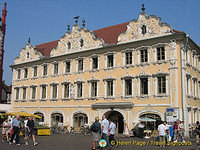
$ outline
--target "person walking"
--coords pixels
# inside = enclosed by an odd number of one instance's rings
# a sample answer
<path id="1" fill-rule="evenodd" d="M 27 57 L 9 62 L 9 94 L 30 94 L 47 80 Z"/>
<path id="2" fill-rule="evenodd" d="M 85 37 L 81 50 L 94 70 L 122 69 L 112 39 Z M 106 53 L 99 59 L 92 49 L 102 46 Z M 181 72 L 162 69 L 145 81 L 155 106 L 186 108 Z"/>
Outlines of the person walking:
<path id="1" fill-rule="evenodd" d="M 130 137 L 129 134 L 128 126 L 124 120 L 124 129 L 123 133 L 124 137 L 128 137 L 129 138 Z"/>
<path id="2" fill-rule="evenodd" d="M 166 133 L 166 129 L 167 129 L 162 120 L 159 126 L 158 125 L 158 129 L 159 143 L 160 147 L 165 147 L 166 143 L 165 139 Z"/>
<path id="3" fill-rule="evenodd" d="M 33 144 L 35 147 L 38 143 L 37 144 L 35 135 L 34 126 L 34 122 L 33 118 L 35 117 L 31 116 L 27 123 L 27 125 L 28 133 L 32 135 L 33 140 Z M 26 145 L 28 145 L 28 141 L 25 142 L 27 142 Z"/>
<path id="4" fill-rule="evenodd" d="M 109 127 L 109 122 L 106 118 L 104 114 L 102 117 L 102 130 L 101 128 L 102 132 L 102 139 L 105 139 L 107 143 L 107 149 L 110 149 L 111 147 L 111 146 L 107 138 Z"/>
<path id="5" fill-rule="evenodd" d="M 9 126 L 6 118 L 3 123 L 2 134 L 2 142 L 4 142 L 4 138 L 6 134 L 7 140 L 8 142 L 8 135 L 7 131 L 9 128 Z"/>
<path id="6" fill-rule="evenodd" d="M 11 139 L 9 143 L 10 145 L 13 141 L 13 140 L 15 137 L 16 136 L 15 142 L 16 140 L 16 145 L 20 145 L 19 142 L 19 136 L 21 125 L 20 116 L 18 115 L 17 114 L 16 118 L 13 119 L 11 127 L 13 130 L 14 131 L 11 137 Z"/>
<path id="7" fill-rule="evenodd" d="M 174 123 L 173 138 L 172 137 L 173 141 L 175 141 L 177 137 L 178 129 L 178 125 L 176 121 Z"/>
<path id="8" fill-rule="evenodd" d="M 91 149 L 95 150 L 96 148 L 96 142 L 97 144 L 100 139 L 101 131 L 101 124 L 99 122 L 99 117 L 97 117 L 96 116 L 95 121 L 91 126 L 92 136 L 92 144 L 93 148 Z"/>
<path id="9" fill-rule="evenodd" d="M 110 120 L 109 131 L 109 141 L 111 144 L 111 141 L 115 141 L 114 136 L 115 134 L 116 126 L 112 119 Z M 117 142 L 115 142 L 115 143 L 116 143 Z"/>
<path id="10" fill-rule="evenodd" d="M 178 130 L 177 134 L 178 132 L 176 140 L 173 142 L 177 142 L 181 136 L 182 142 L 185 142 L 184 137 L 182 135 L 184 134 L 182 133 L 184 129 L 183 130 L 184 126 L 183 123 L 179 121 L 177 121 L 178 123 Z"/>
<path id="11" fill-rule="evenodd" d="M 29 118 L 27 116 L 24 121 L 24 125 L 25 133 L 25 141 L 26 139 L 25 145 L 28 145 L 29 134 L 28 130 L 27 125 Z"/>

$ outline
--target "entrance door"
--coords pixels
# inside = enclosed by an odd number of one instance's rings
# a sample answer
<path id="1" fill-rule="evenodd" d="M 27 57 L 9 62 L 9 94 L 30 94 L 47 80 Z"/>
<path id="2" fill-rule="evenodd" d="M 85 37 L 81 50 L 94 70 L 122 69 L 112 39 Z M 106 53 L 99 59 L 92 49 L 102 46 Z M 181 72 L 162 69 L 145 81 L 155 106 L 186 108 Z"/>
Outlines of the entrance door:
<path id="1" fill-rule="evenodd" d="M 116 132 L 121 133 L 123 133 L 124 125 L 124 119 L 122 115 L 122 114 L 117 111 L 109 111 L 105 113 L 106 118 L 109 120 L 110 119 L 115 123 L 117 128 L 116 131 Z"/>
<path id="2" fill-rule="evenodd" d="M 83 125 L 88 123 L 88 118 L 86 114 L 80 113 L 78 113 L 73 116 L 73 122 L 74 120 L 73 125 L 75 127 L 81 128 L 79 127 L 83 126 L 85 126 Z"/>

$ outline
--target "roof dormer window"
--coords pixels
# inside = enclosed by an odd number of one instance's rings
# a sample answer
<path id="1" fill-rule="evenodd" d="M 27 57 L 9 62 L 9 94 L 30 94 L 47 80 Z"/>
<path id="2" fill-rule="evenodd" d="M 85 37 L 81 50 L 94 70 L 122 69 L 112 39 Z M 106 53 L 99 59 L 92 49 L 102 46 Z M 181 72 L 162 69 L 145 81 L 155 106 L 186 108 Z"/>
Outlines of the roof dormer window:
<path id="1" fill-rule="evenodd" d="M 83 47 L 84 46 L 84 42 L 82 38 L 80 41 L 80 46 Z"/>
<path id="2" fill-rule="evenodd" d="M 71 49 L 71 43 L 69 42 L 67 43 L 68 49 Z"/>
<path id="3" fill-rule="evenodd" d="M 27 59 L 29 59 L 30 55 L 28 51 L 27 54 Z"/>
<path id="4" fill-rule="evenodd" d="M 145 35 L 147 31 L 146 30 L 146 26 L 144 24 L 141 28 L 142 30 L 142 34 Z"/>

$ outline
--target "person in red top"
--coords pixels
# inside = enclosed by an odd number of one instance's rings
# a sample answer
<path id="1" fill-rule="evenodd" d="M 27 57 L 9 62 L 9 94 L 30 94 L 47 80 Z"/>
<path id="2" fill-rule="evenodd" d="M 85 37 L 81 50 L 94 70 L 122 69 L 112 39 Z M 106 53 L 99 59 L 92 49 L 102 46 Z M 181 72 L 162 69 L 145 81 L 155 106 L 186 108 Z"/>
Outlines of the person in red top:
<path id="1" fill-rule="evenodd" d="M 178 127 L 178 125 L 176 121 L 174 123 L 173 138 L 172 137 L 173 141 L 175 141 L 177 137 Z"/>

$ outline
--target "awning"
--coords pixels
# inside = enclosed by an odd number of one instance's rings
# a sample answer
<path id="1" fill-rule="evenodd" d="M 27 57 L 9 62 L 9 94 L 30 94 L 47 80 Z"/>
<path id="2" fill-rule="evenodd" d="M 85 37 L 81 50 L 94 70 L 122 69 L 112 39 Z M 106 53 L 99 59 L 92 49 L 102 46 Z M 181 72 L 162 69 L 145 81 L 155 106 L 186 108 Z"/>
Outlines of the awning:
<path id="1" fill-rule="evenodd" d="M 111 108 L 109 109 L 122 108 L 133 108 L 134 104 L 130 102 L 110 102 L 106 103 L 96 103 L 92 105 L 92 108 L 95 109 L 101 108 L 102 109 L 106 109 Z"/>

